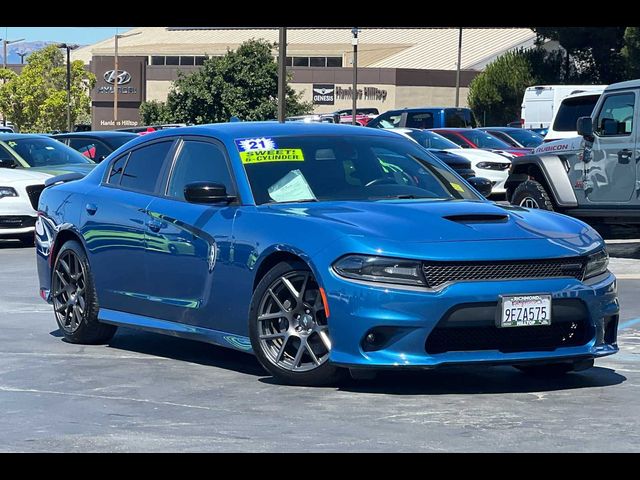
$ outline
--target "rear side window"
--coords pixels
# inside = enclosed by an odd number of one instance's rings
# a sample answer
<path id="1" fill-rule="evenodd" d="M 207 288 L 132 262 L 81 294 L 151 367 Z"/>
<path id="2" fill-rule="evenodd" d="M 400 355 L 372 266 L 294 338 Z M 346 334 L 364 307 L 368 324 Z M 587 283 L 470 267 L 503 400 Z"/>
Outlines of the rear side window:
<path id="1" fill-rule="evenodd" d="M 127 154 L 117 159 L 112 165 L 107 179 L 107 183 L 114 185 L 119 185 L 121 180 L 125 165 L 129 155 Z"/>
<path id="2" fill-rule="evenodd" d="M 553 126 L 553 130 L 561 132 L 576 131 L 578 118 L 585 116 L 590 116 L 600 96 L 599 94 L 597 95 L 593 95 L 568 99 L 563 100 L 556 115 Z"/>
<path id="3" fill-rule="evenodd" d="M 596 120 L 595 133 L 600 136 L 607 136 L 630 135 L 633 128 L 633 123 L 635 96 L 635 93 L 627 92 L 629 93 L 615 94 L 606 97 Z"/>
<path id="4" fill-rule="evenodd" d="M 476 127 L 476 123 L 471 111 L 472 110 L 466 109 L 445 109 L 445 127 L 454 128 L 466 128 L 470 127 L 474 128 Z"/>
<path id="5" fill-rule="evenodd" d="M 434 128 L 434 120 L 432 112 L 413 112 L 407 114 L 406 127 L 409 128 L 427 129 Z"/>
<path id="6" fill-rule="evenodd" d="M 173 141 L 166 141 L 154 143 L 132 151 L 124 168 L 120 182 L 120 186 L 130 189 L 148 193 L 150 193 L 154 191 L 165 159 L 171 148 Z"/>

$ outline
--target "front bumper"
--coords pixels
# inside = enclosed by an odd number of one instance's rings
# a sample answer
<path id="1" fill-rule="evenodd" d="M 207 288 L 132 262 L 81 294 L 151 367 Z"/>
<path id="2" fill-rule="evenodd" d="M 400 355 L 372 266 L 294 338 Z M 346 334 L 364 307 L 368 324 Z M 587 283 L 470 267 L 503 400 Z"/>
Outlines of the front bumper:
<path id="1" fill-rule="evenodd" d="M 0 215 L 0 238 L 10 238 L 23 236 L 34 232 L 35 224 L 37 217 L 34 215 Z"/>
<path id="2" fill-rule="evenodd" d="M 475 172 L 477 177 L 482 177 L 486 178 L 492 182 L 492 194 L 498 194 L 505 193 L 506 191 L 505 183 L 508 177 L 508 170 L 500 170 L 486 169 L 474 167 Z"/>
<path id="3" fill-rule="evenodd" d="M 324 281 L 330 309 L 329 325 L 332 341 L 330 361 L 338 365 L 357 368 L 413 367 L 426 368 L 458 364 L 500 363 L 515 364 L 542 361 L 557 361 L 601 357 L 617 352 L 616 334 L 619 309 L 615 276 L 609 273 L 600 277 L 596 283 L 588 285 L 573 279 L 556 279 L 468 282 L 453 284 L 440 291 L 406 290 L 353 283 L 339 277 L 330 270 Z M 551 293 L 554 301 L 562 299 L 578 299 L 586 308 L 585 324 L 589 326 L 589 335 L 584 343 L 576 346 L 561 346 L 554 349 L 513 351 L 487 350 L 451 351 L 434 354 L 427 353 L 426 341 L 438 323 L 449 311 L 462 304 L 496 302 L 499 295 L 538 293 Z M 370 331 L 380 331 L 380 327 L 386 327 L 393 332 L 391 339 L 383 348 L 373 351 L 364 351 L 365 337 Z M 521 328 L 545 328 L 541 327 L 516 327 Z"/>

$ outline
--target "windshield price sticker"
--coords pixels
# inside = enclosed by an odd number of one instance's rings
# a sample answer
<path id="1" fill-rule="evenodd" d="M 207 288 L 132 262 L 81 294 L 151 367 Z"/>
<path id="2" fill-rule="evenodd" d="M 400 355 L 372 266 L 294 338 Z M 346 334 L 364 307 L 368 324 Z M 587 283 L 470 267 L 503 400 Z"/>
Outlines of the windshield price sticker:
<path id="1" fill-rule="evenodd" d="M 455 190 L 459 192 L 463 192 L 465 191 L 463 187 L 460 185 L 456 183 L 450 183 L 450 184 Z"/>
<path id="2" fill-rule="evenodd" d="M 304 162 L 304 157 L 301 149 L 275 149 L 273 150 L 259 150 L 243 151 L 239 152 L 240 157 L 243 164 L 267 163 L 270 162 Z"/>
<path id="3" fill-rule="evenodd" d="M 276 143 L 272 138 L 264 137 L 258 138 L 235 139 L 236 146 L 239 152 L 252 151 L 256 151 L 273 150 L 277 149 Z"/>

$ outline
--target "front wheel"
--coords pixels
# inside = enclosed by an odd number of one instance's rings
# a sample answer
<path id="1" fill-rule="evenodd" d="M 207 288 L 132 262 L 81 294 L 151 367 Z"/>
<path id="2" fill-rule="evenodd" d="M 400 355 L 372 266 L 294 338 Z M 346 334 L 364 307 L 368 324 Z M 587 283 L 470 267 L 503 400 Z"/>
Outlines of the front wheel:
<path id="1" fill-rule="evenodd" d="M 540 183 L 534 180 L 527 180 L 519 185 L 515 190 L 510 200 L 512 204 L 527 208 L 542 209 L 552 211 L 554 210 L 552 201 L 544 186 Z"/>
<path id="2" fill-rule="evenodd" d="M 107 343 L 113 336 L 117 330 L 116 326 L 98 322 L 98 305 L 94 282 L 86 254 L 82 246 L 76 241 L 67 241 L 61 248 L 54 263 L 52 285 L 52 297 L 55 315 L 58 325 L 66 340 L 72 343 L 87 344 Z"/>
<path id="3" fill-rule="evenodd" d="M 271 269 L 260 281 L 252 297 L 249 320 L 249 332 L 253 350 L 262 366 L 276 378 L 290 384 L 297 385 L 318 386 L 334 384 L 343 374 L 343 370 L 328 363 L 331 344 L 329 329 L 323 301 L 319 286 L 308 266 L 300 262 L 281 262 Z"/>

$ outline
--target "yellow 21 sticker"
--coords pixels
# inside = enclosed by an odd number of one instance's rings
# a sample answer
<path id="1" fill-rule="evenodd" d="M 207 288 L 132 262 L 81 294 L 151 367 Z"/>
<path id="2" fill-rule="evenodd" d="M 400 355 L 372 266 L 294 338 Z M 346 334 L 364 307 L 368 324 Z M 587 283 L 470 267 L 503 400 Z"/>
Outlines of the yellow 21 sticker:
<path id="1" fill-rule="evenodd" d="M 239 152 L 240 157 L 243 164 L 250 164 L 272 162 L 280 162 L 287 161 L 304 162 L 304 157 L 301 149 L 274 149 L 272 150 L 254 150 Z"/>
<path id="2" fill-rule="evenodd" d="M 452 187 L 456 190 L 460 192 L 464 192 L 465 191 L 463 187 L 460 185 L 456 183 L 450 183 Z"/>

